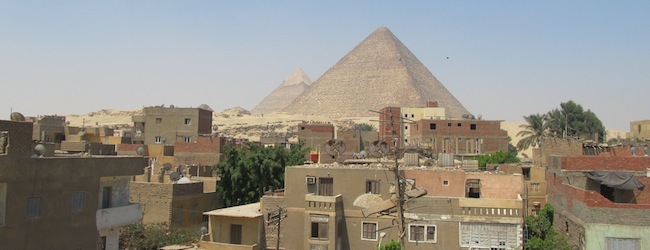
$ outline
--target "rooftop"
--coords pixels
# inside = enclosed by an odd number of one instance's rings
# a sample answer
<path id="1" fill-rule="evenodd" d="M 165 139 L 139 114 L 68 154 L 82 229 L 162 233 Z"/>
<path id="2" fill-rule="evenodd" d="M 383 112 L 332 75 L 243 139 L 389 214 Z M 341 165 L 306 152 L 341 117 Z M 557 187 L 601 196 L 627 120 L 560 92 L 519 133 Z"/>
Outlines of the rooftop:
<path id="1" fill-rule="evenodd" d="M 204 213 L 204 215 L 215 216 L 235 217 L 244 218 L 256 218 L 262 216 L 262 213 L 259 211 L 260 207 L 260 202 L 256 203 L 232 207 L 220 209 L 209 211 Z"/>

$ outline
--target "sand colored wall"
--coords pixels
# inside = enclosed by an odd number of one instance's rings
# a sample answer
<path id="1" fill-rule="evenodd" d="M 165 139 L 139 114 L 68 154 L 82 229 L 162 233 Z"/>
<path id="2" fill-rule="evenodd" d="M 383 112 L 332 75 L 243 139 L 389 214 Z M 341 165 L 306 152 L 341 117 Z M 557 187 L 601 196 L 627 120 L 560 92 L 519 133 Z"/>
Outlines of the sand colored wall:
<path id="1" fill-rule="evenodd" d="M 601 224 L 589 224 L 585 226 L 585 234 L 584 238 L 585 242 L 585 249 L 598 249 L 607 250 L 606 238 L 636 238 L 640 240 L 641 249 L 646 249 L 650 244 L 650 226 L 629 226 L 623 225 Z"/>
<path id="2" fill-rule="evenodd" d="M 242 238 L 241 245 L 251 245 L 258 244 L 262 230 L 263 217 L 262 216 L 255 218 L 242 218 L 218 216 L 210 216 L 210 231 L 211 237 L 210 241 L 225 243 L 230 243 L 231 231 L 231 224 L 242 225 Z"/>

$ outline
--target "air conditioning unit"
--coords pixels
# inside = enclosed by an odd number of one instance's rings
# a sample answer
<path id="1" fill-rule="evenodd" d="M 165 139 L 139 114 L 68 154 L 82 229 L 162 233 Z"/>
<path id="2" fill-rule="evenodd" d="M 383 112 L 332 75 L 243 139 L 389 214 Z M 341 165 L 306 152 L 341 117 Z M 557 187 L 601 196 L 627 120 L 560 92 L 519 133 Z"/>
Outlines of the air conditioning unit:
<path id="1" fill-rule="evenodd" d="M 307 176 L 305 179 L 306 184 L 316 184 L 316 177 L 314 176 Z"/>

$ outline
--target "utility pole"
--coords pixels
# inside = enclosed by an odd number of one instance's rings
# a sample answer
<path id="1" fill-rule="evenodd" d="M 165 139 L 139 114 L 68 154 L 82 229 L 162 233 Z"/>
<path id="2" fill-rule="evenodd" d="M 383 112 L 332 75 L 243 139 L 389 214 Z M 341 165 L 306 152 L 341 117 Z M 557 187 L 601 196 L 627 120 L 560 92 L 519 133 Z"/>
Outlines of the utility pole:
<path id="1" fill-rule="evenodd" d="M 288 216 L 285 208 L 281 207 L 278 207 L 278 209 L 270 212 L 268 213 L 267 224 L 268 226 L 277 225 L 277 229 L 276 250 L 279 250 L 280 240 L 281 221 Z"/>
<path id="2" fill-rule="evenodd" d="M 397 131 L 395 131 L 395 124 L 408 123 L 402 120 L 413 122 L 415 121 L 398 116 L 396 117 L 394 116 L 391 108 L 389 108 L 387 113 L 377 111 L 369 110 L 372 112 L 388 115 L 390 119 L 387 121 L 383 120 L 379 120 L 380 123 L 389 123 L 390 125 L 393 142 L 393 151 L 395 159 L 395 165 L 393 169 L 397 186 L 397 198 L 398 202 L 397 206 L 399 233 L 399 237 L 400 249 L 406 250 L 404 238 L 405 232 L 404 206 L 405 188 L 405 183 L 402 179 L 399 172 L 398 153 L 397 147 L 400 139 L 397 135 Z M 400 121 L 395 121 L 395 117 L 396 118 L 400 119 Z"/>

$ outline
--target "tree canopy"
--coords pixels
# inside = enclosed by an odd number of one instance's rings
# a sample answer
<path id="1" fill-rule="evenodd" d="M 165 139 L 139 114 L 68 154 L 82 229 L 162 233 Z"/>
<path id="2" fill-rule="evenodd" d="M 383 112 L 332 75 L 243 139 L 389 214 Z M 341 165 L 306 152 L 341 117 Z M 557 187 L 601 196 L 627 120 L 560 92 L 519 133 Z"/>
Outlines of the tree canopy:
<path id="1" fill-rule="evenodd" d="M 217 185 L 217 191 L 223 198 L 226 206 L 242 205 L 257 202 L 263 194 L 266 188 L 273 188 L 278 189 L 284 187 L 284 179 L 285 167 L 302 164 L 306 161 L 305 156 L 309 150 L 304 147 L 303 143 L 293 144 L 288 150 L 284 147 L 265 147 L 259 144 L 251 143 L 247 143 L 241 147 L 227 146 L 223 152 L 221 162 L 212 167 L 218 172 L 220 179 Z"/>
<path id="2" fill-rule="evenodd" d="M 555 249 L 560 250 L 567 250 L 572 249 L 566 239 L 555 232 L 553 225 L 554 208 L 550 204 L 546 204 L 540 211 L 539 215 L 535 216 L 528 216 L 525 222 L 528 229 L 529 236 L 524 249 L 537 250 Z"/>
<path id="3" fill-rule="evenodd" d="M 517 135 L 522 137 L 517 144 L 517 149 L 524 150 L 532 146 L 534 147 L 540 144 L 545 138 L 549 136 L 548 132 L 548 128 L 549 124 L 547 121 L 547 115 L 543 114 L 532 114 L 528 116 L 524 116 L 526 123 L 520 126 L 523 130 L 518 132 Z"/>
<path id="4" fill-rule="evenodd" d="M 557 137 L 578 137 L 586 139 L 592 139 L 601 142 L 604 140 L 605 134 L 605 129 L 602 123 L 596 115 L 589 109 L 585 111 L 581 105 L 569 100 L 570 101 L 561 103 L 559 108 L 554 109 L 548 112 L 547 119 L 549 124 L 548 128 L 550 133 Z"/>
<path id="5" fill-rule="evenodd" d="M 498 151 L 492 154 L 487 154 L 481 155 L 476 158 L 478 160 L 479 166 L 479 167 L 484 168 L 485 168 L 487 164 L 497 164 L 512 163 L 516 163 L 520 162 L 519 158 L 517 158 L 517 156 L 516 152 L 510 152 Z"/>

